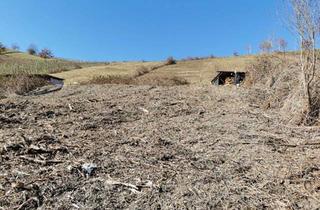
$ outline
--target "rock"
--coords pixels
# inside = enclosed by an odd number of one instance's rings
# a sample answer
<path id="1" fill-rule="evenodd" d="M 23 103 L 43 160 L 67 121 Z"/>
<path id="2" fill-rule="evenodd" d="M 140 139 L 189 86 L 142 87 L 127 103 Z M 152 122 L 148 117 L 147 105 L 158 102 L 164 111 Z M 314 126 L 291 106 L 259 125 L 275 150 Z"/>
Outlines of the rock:
<path id="1" fill-rule="evenodd" d="M 89 176 L 90 176 L 94 173 L 97 168 L 97 165 L 92 163 L 85 163 L 82 165 L 82 169 L 85 174 Z"/>

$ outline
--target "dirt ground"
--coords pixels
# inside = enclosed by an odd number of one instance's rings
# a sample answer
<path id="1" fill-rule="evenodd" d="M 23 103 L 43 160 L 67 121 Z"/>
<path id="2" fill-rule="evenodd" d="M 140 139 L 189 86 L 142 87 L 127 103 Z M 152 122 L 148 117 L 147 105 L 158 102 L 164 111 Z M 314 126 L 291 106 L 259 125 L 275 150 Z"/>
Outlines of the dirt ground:
<path id="1" fill-rule="evenodd" d="M 277 110 L 263 110 L 254 101 L 261 96 L 258 91 L 232 87 L 197 87 L 193 86 L 167 87 L 109 85 L 105 86 L 69 86 L 58 92 L 42 96 L 12 97 L 0 100 L 0 209 L 245 209 L 320 209 L 320 129 L 316 127 L 301 127 L 282 124 Z"/>

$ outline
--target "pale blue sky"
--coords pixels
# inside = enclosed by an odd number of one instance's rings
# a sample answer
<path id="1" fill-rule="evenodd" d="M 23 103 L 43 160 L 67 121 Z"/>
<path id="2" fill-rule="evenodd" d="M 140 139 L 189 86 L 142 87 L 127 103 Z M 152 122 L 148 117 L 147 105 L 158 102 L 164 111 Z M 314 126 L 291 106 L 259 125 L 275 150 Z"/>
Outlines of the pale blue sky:
<path id="1" fill-rule="evenodd" d="M 277 12 L 279 0 L 160 0 L 53 0 L 49 1 L 39 0 L 0 0 L 1 12 L 0 17 L 0 41 L 9 46 L 13 43 L 17 43 L 24 51 L 32 42 L 40 48 L 46 47 L 52 49 L 57 56 L 66 58 L 96 61 L 129 60 L 157 60 L 164 59 L 169 56 L 180 58 L 191 56 L 204 56 L 209 55 L 224 56 L 231 55 L 236 51 L 242 54 L 246 53 L 246 46 L 251 45 L 256 53 L 260 42 L 266 39 L 283 37 L 288 40 L 291 50 L 296 46 L 295 41 L 278 18 Z"/>

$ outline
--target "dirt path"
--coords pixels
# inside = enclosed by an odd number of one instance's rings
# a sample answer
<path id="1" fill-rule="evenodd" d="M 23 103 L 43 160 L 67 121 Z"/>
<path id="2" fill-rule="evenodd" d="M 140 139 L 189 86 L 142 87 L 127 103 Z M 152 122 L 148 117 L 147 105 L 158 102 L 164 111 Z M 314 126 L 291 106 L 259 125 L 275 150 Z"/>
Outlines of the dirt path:
<path id="1" fill-rule="evenodd" d="M 0 100 L 0 209 L 19 207 L 30 209 L 40 206 L 44 209 L 114 209 L 118 208 L 147 209 L 176 209 L 195 208 L 199 209 L 222 208 L 287 208 L 296 209 L 300 208 L 311 209 L 319 207 L 320 167 L 319 169 L 320 135 L 319 129 L 290 127 L 279 123 L 277 111 L 265 111 L 250 103 L 250 98 L 255 97 L 254 92 L 241 89 L 202 87 L 97 86 L 81 86 L 72 88 L 67 87 L 56 93 L 37 97 L 23 97 Z M 89 163 L 94 170 L 91 174 L 83 168 L 83 163 Z"/>

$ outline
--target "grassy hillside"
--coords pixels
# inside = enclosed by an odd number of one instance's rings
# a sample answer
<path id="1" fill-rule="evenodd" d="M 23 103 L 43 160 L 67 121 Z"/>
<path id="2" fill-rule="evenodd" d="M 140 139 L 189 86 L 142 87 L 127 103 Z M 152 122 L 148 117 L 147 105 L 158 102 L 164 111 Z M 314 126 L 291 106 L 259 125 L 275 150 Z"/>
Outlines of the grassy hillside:
<path id="1" fill-rule="evenodd" d="M 70 71 L 66 71 L 54 74 L 53 75 L 57 77 L 59 77 L 65 79 L 65 84 L 78 84 L 89 81 L 90 80 L 95 77 L 100 76 L 107 76 L 111 75 L 124 76 L 130 76 L 134 74 L 137 69 L 143 66 L 147 68 L 151 68 L 155 66 L 160 65 L 160 62 L 120 62 L 118 63 L 109 63 L 111 64 L 93 66 L 85 68 L 72 70 Z"/>
<path id="2" fill-rule="evenodd" d="M 212 58 L 201 60 L 179 61 L 177 64 L 173 65 L 166 66 L 150 73 L 151 74 L 144 75 L 144 77 L 160 77 L 165 75 L 168 76 L 173 76 L 183 78 L 190 82 L 192 84 L 208 84 L 213 78 L 216 74 L 217 71 L 222 70 L 244 70 L 249 62 L 253 60 L 253 56 L 243 56 L 239 57 L 217 58 Z"/>
<path id="3" fill-rule="evenodd" d="M 179 61 L 174 65 L 163 66 L 164 62 L 120 62 L 106 63 L 84 62 L 72 61 L 61 59 L 44 59 L 37 56 L 34 56 L 24 53 L 12 51 L 0 56 L 0 74 L 18 74 L 22 73 L 41 74 L 51 74 L 58 77 L 64 78 L 66 84 L 78 84 L 89 81 L 93 78 L 99 76 L 130 76 L 135 74 L 136 70 L 142 67 L 145 67 L 151 71 L 140 78 L 149 80 L 166 77 L 178 77 L 184 79 L 193 84 L 208 84 L 215 75 L 218 70 L 232 69 L 237 70 L 244 70 L 249 62 L 253 60 L 254 56 L 245 56 L 221 58 L 212 58 L 197 60 L 193 60 Z M 161 65 L 162 67 L 155 70 L 153 68 Z"/>
<path id="4" fill-rule="evenodd" d="M 112 63 L 109 65 L 101 66 L 97 66 L 69 71 L 62 72 L 54 75 L 62 78 L 66 79 L 66 84 L 75 84 L 88 81 L 96 76 L 121 75 L 131 75 L 135 73 L 135 70 L 141 67 L 147 67 L 150 71 L 149 73 L 142 76 L 142 80 L 143 79 L 149 80 L 153 78 L 173 77 L 177 77 L 185 79 L 189 82 L 193 84 L 208 84 L 216 74 L 216 71 L 221 70 L 229 69 L 240 70 L 245 70 L 246 66 L 249 62 L 253 60 L 253 56 L 245 56 L 241 57 L 217 58 L 212 58 L 200 60 L 179 61 L 174 65 L 169 65 L 161 67 L 155 70 L 151 70 L 154 66 L 160 66 L 164 64 L 164 62 L 142 62 Z"/>
<path id="5" fill-rule="evenodd" d="M 64 60 L 65 59 L 44 59 L 37 56 L 30 55 L 26 53 L 17 52 L 13 51 L 9 51 L 4 54 L 0 55 L 0 74 L 15 74 L 24 73 L 41 74 L 45 74 L 59 72 L 68 70 L 77 69 L 88 67 L 93 65 L 97 66 L 98 65 L 103 65 L 103 63 L 84 62 Z"/>

